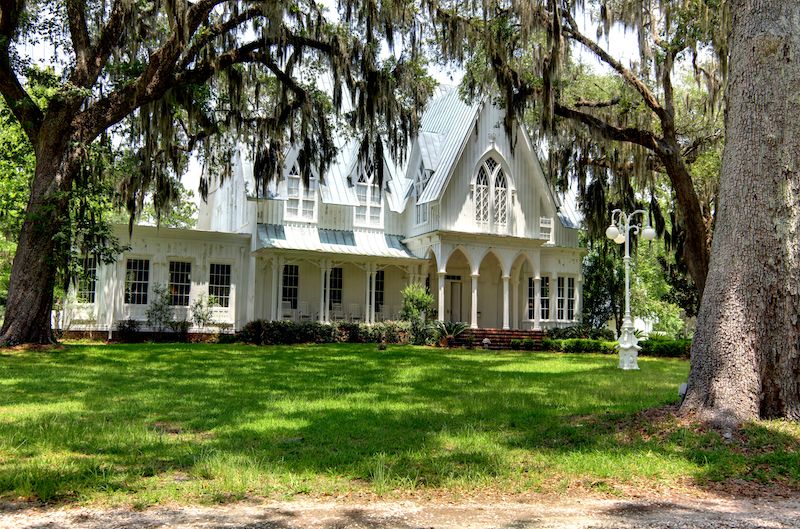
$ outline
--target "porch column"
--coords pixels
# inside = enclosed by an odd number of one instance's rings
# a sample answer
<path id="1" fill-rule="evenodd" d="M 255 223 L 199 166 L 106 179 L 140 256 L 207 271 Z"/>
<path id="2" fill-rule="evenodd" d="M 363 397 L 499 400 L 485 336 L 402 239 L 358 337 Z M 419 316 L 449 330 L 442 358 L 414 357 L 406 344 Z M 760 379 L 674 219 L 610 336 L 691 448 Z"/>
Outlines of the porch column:
<path id="1" fill-rule="evenodd" d="M 326 265 L 326 277 L 324 303 L 325 322 L 330 322 L 330 307 L 331 273 L 331 262 L 327 260 Z"/>
<path id="2" fill-rule="evenodd" d="M 534 279 L 534 298 L 533 302 L 534 324 L 533 330 L 541 330 L 541 278 L 537 276 Z"/>
<path id="3" fill-rule="evenodd" d="M 278 319 L 277 304 L 278 266 L 278 260 L 277 255 L 271 258 L 272 277 L 270 303 L 270 319 L 274 321 Z"/>
<path id="4" fill-rule="evenodd" d="M 471 276 L 471 307 L 470 324 L 470 328 L 474 329 L 478 329 L 478 312 L 477 308 L 478 300 L 478 284 L 479 274 L 474 272 Z"/>
<path id="5" fill-rule="evenodd" d="M 511 326 L 515 329 L 519 328 L 519 304 L 520 298 L 519 291 L 520 281 L 516 276 L 512 284 L 512 307 L 513 305 L 512 319 L 513 325 Z"/>
<path id="6" fill-rule="evenodd" d="M 582 302 L 583 284 L 582 277 L 578 276 L 575 281 L 575 308 L 574 317 L 575 321 L 582 321 Z"/>
<path id="7" fill-rule="evenodd" d="M 375 323 L 376 301 L 376 286 L 377 266 L 373 265 L 372 270 L 370 286 L 370 323 Z"/>
<path id="8" fill-rule="evenodd" d="M 247 278 L 247 282 L 242 281 L 242 294 L 244 294 L 245 285 L 249 283 L 250 287 L 247 289 L 246 300 L 246 322 L 255 320 L 255 308 L 256 262 L 256 258 L 254 255 L 250 255 L 248 259 Z M 240 325 L 238 321 L 236 325 Z"/>
<path id="9" fill-rule="evenodd" d="M 370 294 L 371 286 L 371 267 L 372 265 L 368 263 L 365 269 L 365 293 L 364 316 L 364 323 L 370 323 L 370 302 L 371 298 Z"/>
<path id="10" fill-rule="evenodd" d="M 278 267 L 277 271 L 278 275 L 278 287 L 276 293 L 276 307 L 277 319 L 283 319 L 282 304 L 282 290 L 284 282 L 284 257 L 280 256 L 278 258 Z"/>
<path id="11" fill-rule="evenodd" d="M 319 300 L 320 298 L 318 320 L 321 324 L 325 322 L 325 293 L 326 277 L 327 271 L 324 262 L 320 262 L 320 293 Z"/>
<path id="12" fill-rule="evenodd" d="M 437 320 L 444 322 L 445 304 L 445 280 L 446 272 L 438 272 L 438 311 Z"/>
<path id="13" fill-rule="evenodd" d="M 503 329 L 509 329 L 509 286 L 510 278 L 507 274 L 502 277 L 503 281 Z"/>
<path id="14" fill-rule="evenodd" d="M 550 278 L 550 321 L 557 322 L 559 318 L 558 309 L 558 275 L 554 272 Z"/>

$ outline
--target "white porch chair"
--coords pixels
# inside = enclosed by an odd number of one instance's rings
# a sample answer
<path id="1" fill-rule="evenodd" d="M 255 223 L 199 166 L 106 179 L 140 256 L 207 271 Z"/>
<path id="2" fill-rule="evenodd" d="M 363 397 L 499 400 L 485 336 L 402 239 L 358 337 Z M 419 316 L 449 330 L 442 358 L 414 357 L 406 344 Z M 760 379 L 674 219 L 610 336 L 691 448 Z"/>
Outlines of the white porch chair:
<path id="1" fill-rule="evenodd" d="M 299 321 L 308 321 L 313 317 L 309 310 L 309 305 L 307 301 L 300 301 L 298 305 Z"/>
<path id="2" fill-rule="evenodd" d="M 331 308 L 331 319 L 335 321 L 344 320 L 345 316 L 341 303 L 332 303 Z"/>
<path id="3" fill-rule="evenodd" d="M 348 304 L 348 319 L 355 322 L 363 321 L 363 314 L 360 305 L 356 303 Z"/>
<path id="4" fill-rule="evenodd" d="M 296 309 L 292 309 L 290 301 L 282 301 L 280 319 L 283 320 L 288 320 L 295 321 L 297 312 Z"/>

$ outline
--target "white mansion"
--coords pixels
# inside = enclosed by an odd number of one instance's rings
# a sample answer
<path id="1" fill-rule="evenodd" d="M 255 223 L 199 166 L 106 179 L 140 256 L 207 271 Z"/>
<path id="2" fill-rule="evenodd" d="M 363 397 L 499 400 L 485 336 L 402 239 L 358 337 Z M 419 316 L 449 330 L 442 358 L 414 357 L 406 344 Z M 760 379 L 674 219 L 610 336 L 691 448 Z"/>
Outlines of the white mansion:
<path id="1" fill-rule="evenodd" d="M 296 152 L 287 155 L 283 177 L 269 188 L 266 198 L 255 196 L 251 162 L 241 155 L 234 168 L 233 177 L 216 183 L 200 210 L 197 230 L 185 230 L 137 226 L 128 242 L 127 227 L 119 226 L 119 238 L 131 247 L 114 265 L 95 267 L 94 280 L 81 281 L 63 315 L 64 329 L 110 331 L 123 319 L 146 320 L 145 312 L 156 284 L 166 285 L 179 318 L 191 319 L 190 306 L 198 297 L 212 295 L 217 301 L 214 322 L 237 329 L 254 319 L 290 319 L 300 321 L 349 320 L 367 322 L 398 318 L 402 302 L 401 289 L 410 282 L 426 283 L 437 302 L 439 320 L 468 322 L 473 328 L 537 329 L 569 324 L 580 317 L 582 283 L 578 228 L 573 210 L 562 206 L 545 179 L 537 154 L 523 128 L 518 126 L 514 150 L 502 127 L 503 111 L 487 101 L 466 105 L 453 87 L 442 91 L 428 104 L 418 136 L 404 165 L 397 165 L 386 155 L 383 186 L 376 184 L 373 172 L 358 170 L 355 141 L 341 143 L 339 153 L 324 178 L 312 178 L 308 186 L 304 185 L 295 165 Z"/>

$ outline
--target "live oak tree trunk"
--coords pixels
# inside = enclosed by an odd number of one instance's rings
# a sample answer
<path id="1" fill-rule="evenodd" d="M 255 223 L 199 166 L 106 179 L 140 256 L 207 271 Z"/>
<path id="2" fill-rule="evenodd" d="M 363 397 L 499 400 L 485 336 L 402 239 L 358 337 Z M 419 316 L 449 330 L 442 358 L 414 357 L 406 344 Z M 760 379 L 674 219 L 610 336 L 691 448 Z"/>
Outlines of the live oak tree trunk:
<path id="1" fill-rule="evenodd" d="M 729 425 L 756 418 L 787 417 L 800 421 L 800 167 L 800 13 L 800 2 L 781 0 L 732 0 L 731 66 L 726 107 L 726 138 L 710 269 L 701 306 L 693 346 L 688 391 L 682 409 Z"/>
<path id="2" fill-rule="evenodd" d="M 0 335 L 0 344 L 11 345 L 22 343 L 49 343 L 54 341 L 51 324 L 51 314 L 57 266 L 57 236 L 68 204 L 62 189 L 68 189 L 72 170 L 70 160 L 76 155 L 68 151 L 63 135 L 54 133 L 50 134 L 45 130 L 45 134 L 53 141 L 43 140 L 37 148 L 37 163 L 26 217 L 21 230 L 12 267 L 5 317 Z"/>

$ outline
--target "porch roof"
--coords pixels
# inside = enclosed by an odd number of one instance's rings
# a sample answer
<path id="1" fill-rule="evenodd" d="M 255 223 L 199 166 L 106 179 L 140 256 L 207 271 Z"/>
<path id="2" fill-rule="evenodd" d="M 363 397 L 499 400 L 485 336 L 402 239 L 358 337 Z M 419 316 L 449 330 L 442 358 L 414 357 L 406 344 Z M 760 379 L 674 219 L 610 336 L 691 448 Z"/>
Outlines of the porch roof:
<path id="1" fill-rule="evenodd" d="M 257 249 L 273 249 L 300 250 L 335 254 L 356 255 L 372 257 L 381 257 L 397 259 L 422 260 L 412 254 L 408 248 L 401 241 L 402 237 L 398 235 L 385 234 L 377 231 L 341 230 L 324 229 L 313 226 L 279 225 L 259 223 L 257 232 L 258 238 L 258 244 Z"/>

